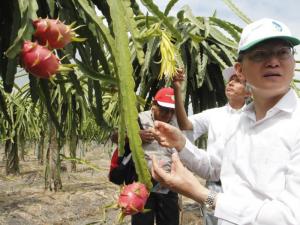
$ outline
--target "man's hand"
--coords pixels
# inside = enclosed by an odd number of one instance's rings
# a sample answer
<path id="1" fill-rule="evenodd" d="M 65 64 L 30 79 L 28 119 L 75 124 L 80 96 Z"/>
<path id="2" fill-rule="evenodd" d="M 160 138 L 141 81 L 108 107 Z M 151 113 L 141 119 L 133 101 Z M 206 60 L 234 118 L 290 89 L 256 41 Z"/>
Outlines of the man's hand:
<path id="1" fill-rule="evenodd" d="M 179 158 L 177 153 L 172 154 L 172 160 L 171 173 L 167 173 L 163 168 L 159 166 L 158 162 L 154 156 L 152 156 L 152 170 L 151 170 L 153 178 L 158 181 L 161 185 L 170 189 L 176 192 L 184 195 L 199 202 L 204 202 L 208 195 L 208 189 L 201 185 L 198 180 L 189 170 L 184 167 Z"/>
<path id="2" fill-rule="evenodd" d="M 185 137 L 179 129 L 169 124 L 159 121 L 155 121 L 154 124 L 154 128 L 152 128 L 152 131 L 154 135 L 154 137 L 159 143 L 161 145 L 165 147 L 173 148 L 174 147 L 177 151 L 181 151 L 185 145 L 186 141 Z"/>
<path id="3" fill-rule="evenodd" d="M 154 139 L 154 134 L 152 133 L 150 129 L 146 129 L 148 130 L 140 130 L 139 134 L 140 134 L 141 139 L 143 143 L 151 143 Z"/>
<path id="4" fill-rule="evenodd" d="M 181 83 L 185 80 L 185 73 L 183 69 L 181 67 L 179 70 L 178 68 L 176 74 L 173 78 L 173 88 L 175 89 L 179 88 L 178 89 L 181 87 Z"/>

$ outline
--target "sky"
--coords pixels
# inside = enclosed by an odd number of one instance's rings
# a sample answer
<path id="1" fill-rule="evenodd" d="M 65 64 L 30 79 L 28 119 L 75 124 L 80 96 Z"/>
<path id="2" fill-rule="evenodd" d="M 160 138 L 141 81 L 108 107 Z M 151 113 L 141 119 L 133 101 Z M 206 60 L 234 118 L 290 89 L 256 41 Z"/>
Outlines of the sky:
<path id="1" fill-rule="evenodd" d="M 266 17 L 281 21 L 289 27 L 293 35 L 300 38 L 300 0 L 232 0 L 233 3 L 249 18 L 253 21 Z M 246 25 L 239 17 L 235 15 L 227 5 L 221 0 L 179 0 L 173 7 L 170 13 L 171 15 L 175 15 L 184 5 L 188 5 L 192 10 L 193 14 L 196 16 L 211 16 L 216 9 L 217 17 L 231 22 L 243 27 Z M 163 11 L 165 7 L 169 1 L 167 0 L 152 0 Z M 295 48 L 299 52 L 295 58 L 300 60 L 300 47 Z"/>

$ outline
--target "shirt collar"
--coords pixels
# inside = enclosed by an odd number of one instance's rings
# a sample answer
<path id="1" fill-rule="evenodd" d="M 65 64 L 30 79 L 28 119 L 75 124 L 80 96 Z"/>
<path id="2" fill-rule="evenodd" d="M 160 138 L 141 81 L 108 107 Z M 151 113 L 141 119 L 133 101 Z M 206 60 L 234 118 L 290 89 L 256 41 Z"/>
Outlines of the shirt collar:
<path id="1" fill-rule="evenodd" d="M 268 110 L 267 114 L 266 114 L 267 116 L 269 112 L 274 111 L 274 109 L 277 111 L 283 111 L 288 113 L 292 113 L 295 109 L 297 106 L 298 97 L 294 90 L 292 89 L 290 89 L 272 108 Z M 246 106 L 244 110 L 247 116 L 255 120 L 255 114 L 254 105 L 252 101 L 250 104 Z"/>
<path id="2" fill-rule="evenodd" d="M 297 95 L 293 89 L 290 89 L 279 101 L 274 107 L 280 110 L 290 113 L 294 111 L 297 106 L 298 97 Z"/>
<path id="3" fill-rule="evenodd" d="M 246 104 L 244 104 L 242 108 L 238 109 L 236 109 L 232 108 L 227 102 L 226 107 L 227 105 L 227 111 L 231 113 L 238 113 L 244 111 L 246 107 Z"/>

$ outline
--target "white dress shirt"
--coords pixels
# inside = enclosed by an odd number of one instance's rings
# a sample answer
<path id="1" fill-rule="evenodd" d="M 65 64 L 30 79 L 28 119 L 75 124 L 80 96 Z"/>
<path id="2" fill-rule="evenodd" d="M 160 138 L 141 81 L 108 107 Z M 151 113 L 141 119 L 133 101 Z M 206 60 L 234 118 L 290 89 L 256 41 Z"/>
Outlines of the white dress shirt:
<path id="1" fill-rule="evenodd" d="M 262 120 L 256 121 L 254 109 L 252 104 L 248 105 L 243 113 L 238 117 L 232 117 L 230 125 L 227 131 L 227 136 L 220 137 L 211 147 L 207 152 L 200 150 L 188 140 L 186 140 L 186 145 L 179 155 L 185 165 L 186 165 L 193 171 L 204 178 L 215 179 L 221 178 L 224 193 L 218 194 L 215 211 L 215 216 L 219 218 L 219 225 L 230 225 L 234 224 L 245 225 L 300 225 L 300 102 L 293 90 L 290 90 L 275 106 L 270 109 Z"/>
<path id="2" fill-rule="evenodd" d="M 227 129 L 230 125 L 231 117 L 235 115 L 238 115 L 244 110 L 245 106 L 240 109 L 237 110 L 232 108 L 229 104 L 226 104 L 226 105 L 222 107 L 214 108 L 203 111 L 200 113 L 195 114 L 188 117 L 189 121 L 192 123 L 193 127 L 193 141 L 194 141 L 198 138 L 204 134 L 208 132 L 208 137 L 207 141 L 208 145 L 210 145 L 214 143 L 217 139 L 217 137 L 219 137 L 225 133 Z"/>

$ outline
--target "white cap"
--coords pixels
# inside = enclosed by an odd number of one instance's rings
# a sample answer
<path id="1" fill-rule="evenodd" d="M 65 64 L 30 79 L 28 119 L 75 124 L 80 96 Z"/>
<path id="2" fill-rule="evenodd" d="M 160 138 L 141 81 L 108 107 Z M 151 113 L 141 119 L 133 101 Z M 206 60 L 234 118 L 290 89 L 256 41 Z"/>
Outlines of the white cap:
<path id="1" fill-rule="evenodd" d="M 284 24 L 278 21 L 272 19 L 266 18 L 255 21 L 244 28 L 242 32 L 240 41 L 239 43 L 238 52 L 247 50 L 248 49 L 261 42 L 269 39 L 276 38 L 283 39 L 289 42 L 294 46 L 300 44 L 300 40 L 297 38 L 292 36 L 292 35 L 288 27 Z"/>
<path id="2" fill-rule="evenodd" d="M 233 66 L 229 67 L 223 70 L 222 73 L 224 80 L 226 83 L 230 80 L 231 76 L 235 75 L 236 74 L 235 70 Z"/>

